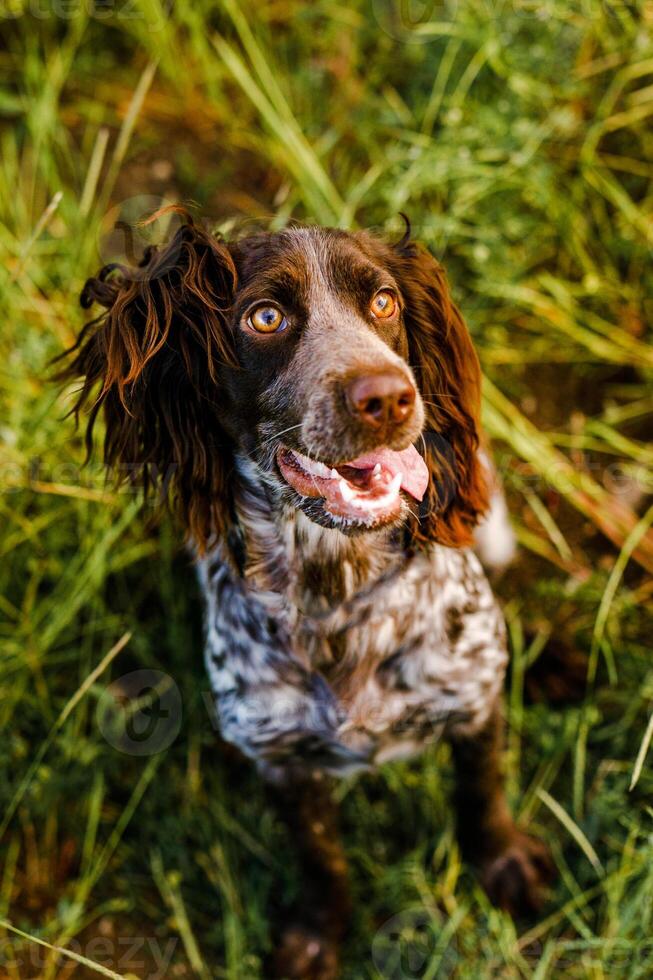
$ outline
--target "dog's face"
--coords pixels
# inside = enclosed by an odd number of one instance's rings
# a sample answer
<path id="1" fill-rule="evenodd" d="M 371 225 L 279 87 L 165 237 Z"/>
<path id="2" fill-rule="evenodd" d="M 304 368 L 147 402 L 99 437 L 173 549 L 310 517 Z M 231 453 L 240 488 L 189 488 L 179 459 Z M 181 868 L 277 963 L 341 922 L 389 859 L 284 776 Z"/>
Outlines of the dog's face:
<path id="1" fill-rule="evenodd" d="M 487 501 L 478 454 L 479 365 L 465 326 L 449 297 L 442 270 L 429 254 L 405 239 L 393 246 L 366 232 L 351 233 L 321 228 L 298 228 L 224 243 L 188 221 L 162 251 L 150 250 L 137 270 L 108 266 L 86 284 L 81 305 L 99 301 L 108 311 L 83 330 L 68 374 L 84 378 L 77 411 L 100 382 L 102 388 L 90 414 L 89 439 L 99 407 L 104 406 L 106 421 L 105 460 L 141 475 L 144 485 L 168 484 L 189 529 L 200 547 L 217 535 L 227 535 L 233 517 L 234 457 L 247 457 L 273 503 L 299 508 L 317 524 L 353 533 L 406 520 L 415 542 L 435 540 L 454 546 L 465 544 Z"/>
<path id="2" fill-rule="evenodd" d="M 401 289 L 379 246 L 367 238 L 328 229 L 305 228 L 247 240 L 231 249 L 239 279 L 228 321 L 238 368 L 224 367 L 221 372 L 226 399 L 221 420 L 240 450 L 256 463 L 279 498 L 302 510 L 314 521 L 349 533 L 394 522 L 405 516 L 409 499 L 421 501 L 429 480 L 426 463 L 414 447 L 424 426 L 424 406 L 408 361 L 409 348 Z"/>

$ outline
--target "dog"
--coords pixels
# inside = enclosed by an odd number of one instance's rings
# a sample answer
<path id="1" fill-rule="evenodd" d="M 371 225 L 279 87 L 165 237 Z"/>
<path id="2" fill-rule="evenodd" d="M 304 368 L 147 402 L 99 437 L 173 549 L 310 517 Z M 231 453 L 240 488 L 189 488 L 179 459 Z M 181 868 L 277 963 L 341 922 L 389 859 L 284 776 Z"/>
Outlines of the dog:
<path id="1" fill-rule="evenodd" d="M 451 298 L 442 266 L 407 233 L 394 244 L 373 233 L 301 226 L 224 241 L 183 213 L 181 225 L 165 247 L 148 248 L 139 266 L 108 265 L 83 286 L 82 307 L 99 303 L 105 311 L 85 326 L 70 354 L 65 377 L 82 379 L 73 412 L 91 408 L 86 430 L 89 448 L 99 412 L 105 419 L 104 460 L 117 477 L 161 490 L 177 512 L 192 547 L 206 607 L 206 662 L 222 736 L 255 762 L 289 821 L 307 874 L 299 913 L 277 941 L 273 972 L 285 977 L 338 977 L 338 952 L 349 914 L 346 862 L 329 789 L 331 779 L 414 753 L 439 737 L 450 741 L 457 779 L 455 804 L 461 853 L 475 865 L 492 901 L 516 915 L 536 909 L 553 871 L 546 845 L 516 827 L 506 802 L 501 771 L 501 693 L 508 658 L 503 618 L 473 547 L 475 528 L 482 526 L 484 550 L 509 559 L 511 542 L 502 495 L 494 486 L 495 512 L 487 518 L 492 470 L 480 444 L 480 367 L 467 327 Z"/>

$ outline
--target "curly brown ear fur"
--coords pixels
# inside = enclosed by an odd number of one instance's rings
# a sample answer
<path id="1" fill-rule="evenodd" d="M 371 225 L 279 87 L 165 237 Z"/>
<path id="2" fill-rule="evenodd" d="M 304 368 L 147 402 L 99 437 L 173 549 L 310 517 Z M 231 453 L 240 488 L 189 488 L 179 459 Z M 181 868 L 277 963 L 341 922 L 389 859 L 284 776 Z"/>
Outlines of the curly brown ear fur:
<path id="1" fill-rule="evenodd" d="M 158 488 L 166 493 L 201 550 L 213 532 L 225 532 L 229 522 L 228 474 L 232 449 L 219 421 L 220 390 L 216 379 L 219 363 L 235 363 L 223 316 L 231 302 L 236 284 L 236 268 L 226 246 L 200 228 L 184 213 L 185 222 L 163 249 L 149 248 L 138 267 L 107 266 L 86 282 L 79 301 L 85 309 L 97 301 L 107 311 L 84 327 L 75 346 L 65 354 L 72 359 L 59 378 L 83 380 L 73 411 L 77 421 L 84 406 L 91 406 L 85 441 L 90 452 L 97 415 L 103 410 L 106 426 L 103 457 L 119 483 L 136 482 L 147 491 Z"/>
<path id="2" fill-rule="evenodd" d="M 406 304 L 405 314 L 409 346 L 409 360 L 425 403 L 424 453 L 432 477 L 426 495 L 409 530 L 416 542 L 436 541 L 451 547 L 471 545 L 473 529 L 488 506 L 488 494 L 481 462 L 478 457 L 481 374 L 477 355 L 462 317 L 451 299 L 442 267 L 422 246 L 404 240 L 395 247 L 398 258 L 395 269 Z"/>

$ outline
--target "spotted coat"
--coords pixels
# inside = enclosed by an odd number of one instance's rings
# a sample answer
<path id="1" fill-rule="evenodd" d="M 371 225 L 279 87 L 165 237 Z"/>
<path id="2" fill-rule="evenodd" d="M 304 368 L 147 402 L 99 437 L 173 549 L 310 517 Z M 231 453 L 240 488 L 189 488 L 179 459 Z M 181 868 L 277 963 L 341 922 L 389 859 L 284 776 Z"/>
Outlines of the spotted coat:
<path id="1" fill-rule="evenodd" d="M 399 532 L 385 530 L 354 538 L 314 524 L 302 512 L 290 507 L 280 512 L 270 507 L 253 468 L 241 460 L 238 516 L 246 544 L 247 560 L 243 573 L 238 575 L 219 544 L 197 564 L 206 606 L 206 662 L 222 735 L 255 761 L 270 779 L 308 768 L 343 774 L 416 752 L 441 735 L 468 736 L 483 728 L 497 702 L 507 663 L 504 621 L 477 557 L 471 549 L 454 550 L 437 544 L 416 553 L 405 549 Z"/>

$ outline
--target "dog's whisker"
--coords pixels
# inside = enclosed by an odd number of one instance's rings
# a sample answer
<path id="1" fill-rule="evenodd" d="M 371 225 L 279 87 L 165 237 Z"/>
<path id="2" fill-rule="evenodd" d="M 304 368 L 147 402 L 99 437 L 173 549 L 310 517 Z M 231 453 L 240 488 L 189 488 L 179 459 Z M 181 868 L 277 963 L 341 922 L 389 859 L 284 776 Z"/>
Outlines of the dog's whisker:
<path id="1" fill-rule="evenodd" d="M 435 408 L 439 408 L 442 407 L 435 402 L 434 402 L 426 398 L 422 398 L 422 400 L 423 404 L 431 406 Z"/>
<path id="2" fill-rule="evenodd" d="M 262 448 L 268 445 L 272 442 L 277 439 L 282 435 L 296 429 L 301 428 L 302 423 L 295 424 L 297 425 L 290 426 L 275 433 L 270 436 L 264 440 L 261 444 Z"/>

